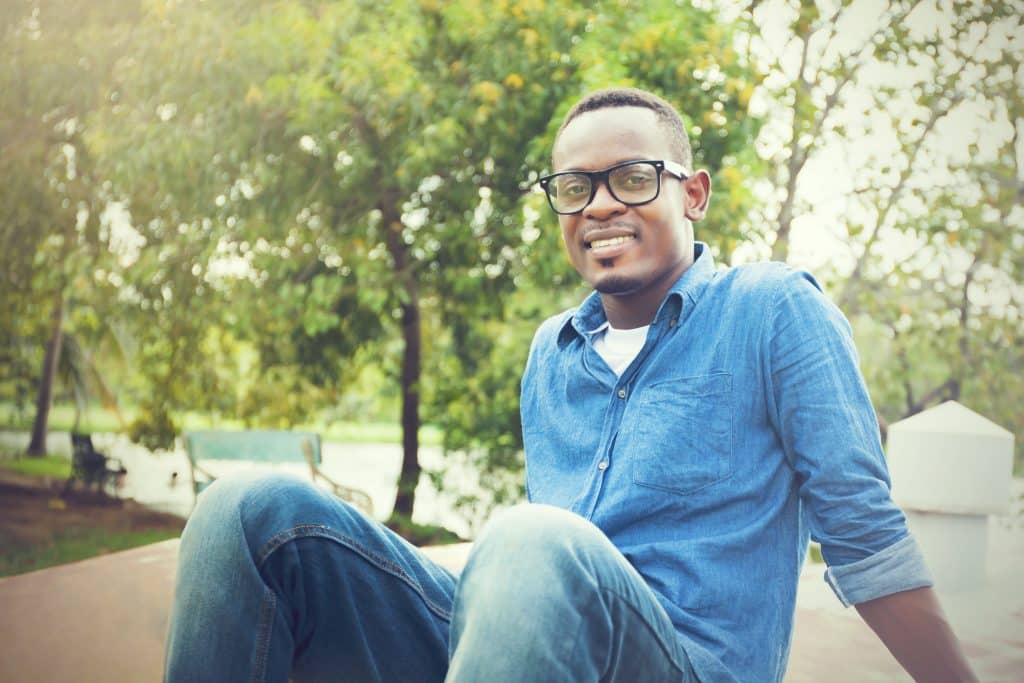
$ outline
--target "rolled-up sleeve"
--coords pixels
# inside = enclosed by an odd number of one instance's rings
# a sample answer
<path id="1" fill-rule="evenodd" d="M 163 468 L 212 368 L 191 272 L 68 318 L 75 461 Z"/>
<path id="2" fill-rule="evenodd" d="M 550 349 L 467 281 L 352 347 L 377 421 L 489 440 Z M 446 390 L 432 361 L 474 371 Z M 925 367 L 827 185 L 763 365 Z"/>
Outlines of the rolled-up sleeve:
<path id="1" fill-rule="evenodd" d="M 819 542 L 828 568 L 825 578 L 843 604 L 847 606 L 897 592 L 932 585 L 931 577 L 900 509 L 892 502 L 889 476 L 881 446 L 876 416 L 859 370 L 857 355 L 848 321 L 824 296 L 811 275 L 794 270 L 781 284 L 774 298 L 770 348 L 771 415 L 788 460 L 796 472 L 805 520 L 812 539 Z"/>
<path id="2" fill-rule="evenodd" d="M 828 567 L 824 578 L 845 607 L 899 592 L 933 585 L 932 577 L 926 566 L 922 555 L 913 536 L 908 535 L 901 540 L 882 550 L 859 561 L 848 564 Z"/>

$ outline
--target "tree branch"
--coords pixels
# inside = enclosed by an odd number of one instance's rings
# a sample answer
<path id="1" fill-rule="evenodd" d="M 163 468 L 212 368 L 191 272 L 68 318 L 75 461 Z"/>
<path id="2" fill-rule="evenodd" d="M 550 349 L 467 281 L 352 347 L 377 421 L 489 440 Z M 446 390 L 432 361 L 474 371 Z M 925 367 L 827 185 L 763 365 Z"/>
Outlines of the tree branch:
<path id="1" fill-rule="evenodd" d="M 877 240 L 882 228 L 886 225 L 888 216 L 902 195 L 907 182 L 914 173 L 916 161 L 925 140 L 934 129 L 937 122 L 955 108 L 964 98 L 963 94 L 957 93 L 950 98 L 950 106 L 941 111 L 935 108 L 931 109 L 931 116 L 920 136 L 912 145 L 906 167 L 904 168 L 896 185 L 892 190 L 886 203 L 882 206 L 875 224 L 869 233 L 863 249 L 857 260 L 853 270 L 847 279 L 839 299 L 839 307 L 847 310 L 852 307 L 854 294 L 862 276 L 864 267 L 872 247 Z"/>

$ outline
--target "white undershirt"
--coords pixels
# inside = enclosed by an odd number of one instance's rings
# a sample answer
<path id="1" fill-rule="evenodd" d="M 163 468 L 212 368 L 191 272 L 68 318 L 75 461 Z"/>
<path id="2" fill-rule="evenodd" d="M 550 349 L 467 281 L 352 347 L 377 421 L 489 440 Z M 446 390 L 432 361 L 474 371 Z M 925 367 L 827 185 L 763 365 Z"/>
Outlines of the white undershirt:
<path id="1" fill-rule="evenodd" d="M 603 329 L 596 332 L 593 343 L 595 349 L 608 366 L 614 371 L 617 376 L 621 375 L 639 353 L 645 342 L 649 326 L 622 330 L 614 328 L 607 324 Z"/>

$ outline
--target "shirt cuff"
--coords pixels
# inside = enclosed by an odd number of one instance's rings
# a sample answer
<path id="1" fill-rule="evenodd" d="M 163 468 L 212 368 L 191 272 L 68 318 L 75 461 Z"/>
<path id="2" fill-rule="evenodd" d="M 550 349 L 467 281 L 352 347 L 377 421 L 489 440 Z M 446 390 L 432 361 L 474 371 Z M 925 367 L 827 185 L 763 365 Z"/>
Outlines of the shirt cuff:
<path id="1" fill-rule="evenodd" d="M 825 573 L 825 580 L 845 607 L 899 592 L 933 585 L 933 580 L 913 535 L 909 535 L 899 541 L 872 555 L 852 563 L 828 568 Z"/>

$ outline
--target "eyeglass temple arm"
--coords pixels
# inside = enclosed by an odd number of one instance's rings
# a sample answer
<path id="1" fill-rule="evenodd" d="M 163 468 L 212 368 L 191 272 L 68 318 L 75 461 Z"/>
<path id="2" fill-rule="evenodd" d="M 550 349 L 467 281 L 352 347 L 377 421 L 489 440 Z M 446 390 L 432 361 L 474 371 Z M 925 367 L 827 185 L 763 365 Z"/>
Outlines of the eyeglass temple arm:
<path id="1" fill-rule="evenodd" d="M 676 162 L 669 160 L 663 160 L 664 169 L 683 180 L 688 179 L 691 175 L 687 168 Z"/>

